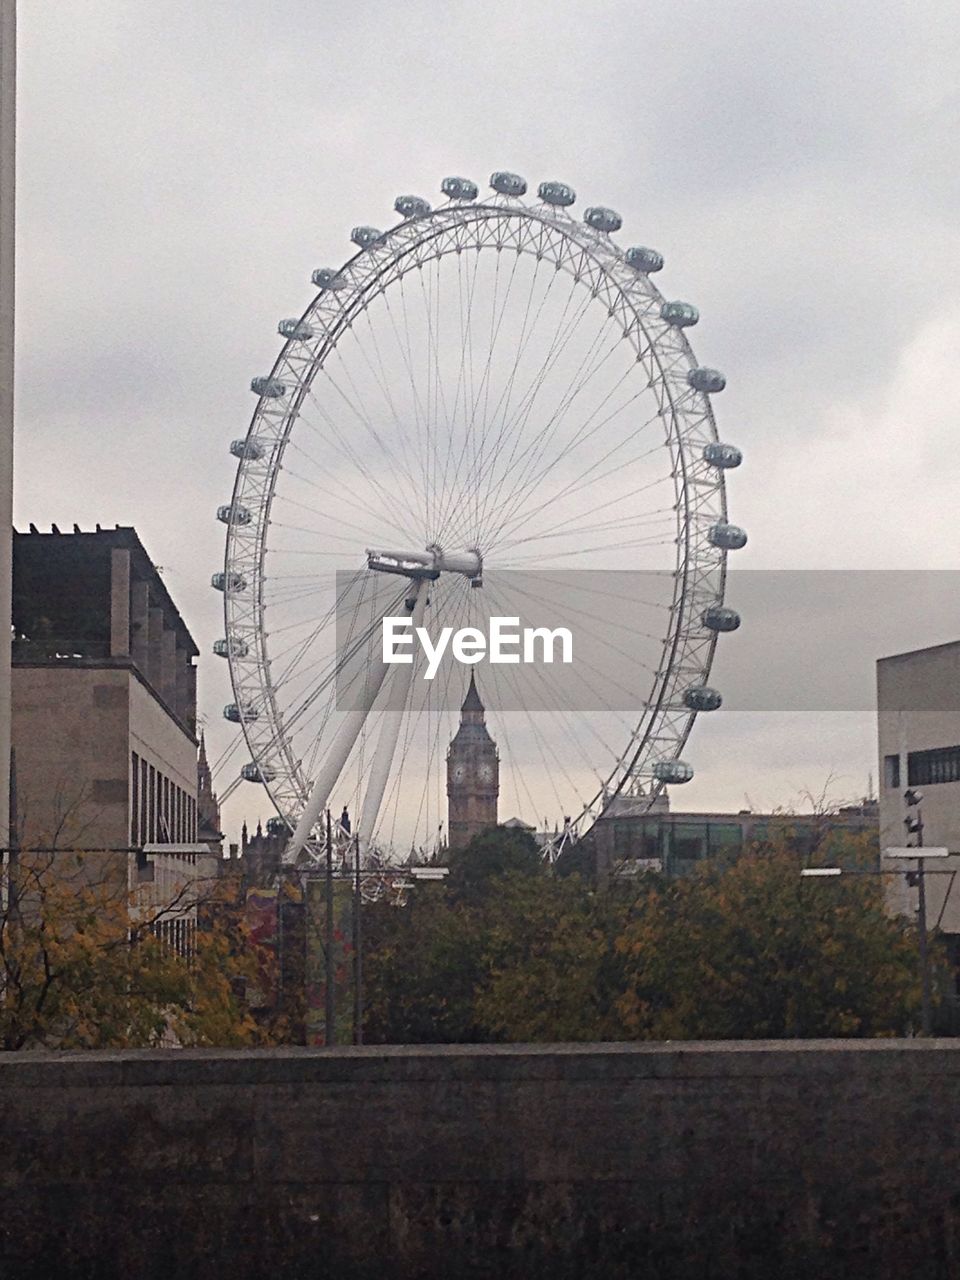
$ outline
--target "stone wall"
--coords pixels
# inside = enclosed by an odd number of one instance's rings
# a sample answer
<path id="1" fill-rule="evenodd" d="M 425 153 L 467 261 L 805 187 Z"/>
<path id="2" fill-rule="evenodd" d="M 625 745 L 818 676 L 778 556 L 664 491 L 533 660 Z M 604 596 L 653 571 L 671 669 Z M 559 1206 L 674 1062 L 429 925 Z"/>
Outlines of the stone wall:
<path id="1" fill-rule="evenodd" d="M 509 1277 L 696 1278 L 921 1277 L 932 1280 L 960 1275 L 960 1043 L 931 1041 L 388 1049 L 9 1055 L 0 1059 L 0 1135 L 3 1151 L 0 1274 L 13 1277 L 323 1277 Z"/>

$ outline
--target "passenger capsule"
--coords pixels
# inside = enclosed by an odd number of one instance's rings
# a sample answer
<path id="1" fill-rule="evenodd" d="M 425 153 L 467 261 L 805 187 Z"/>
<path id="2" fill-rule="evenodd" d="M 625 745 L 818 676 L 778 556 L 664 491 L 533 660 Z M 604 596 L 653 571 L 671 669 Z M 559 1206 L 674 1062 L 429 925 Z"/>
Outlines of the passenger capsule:
<path id="1" fill-rule="evenodd" d="M 280 398 L 286 394 L 286 385 L 275 377 L 259 376 L 252 379 L 250 385 L 252 391 L 260 397 L 268 399 Z"/>
<path id="2" fill-rule="evenodd" d="M 474 201 L 477 197 L 479 192 L 477 184 L 470 180 L 455 176 L 445 178 L 440 185 L 443 193 L 453 200 Z"/>
<path id="3" fill-rule="evenodd" d="M 320 291 L 335 291 L 344 287 L 345 283 L 338 270 L 331 268 L 318 268 L 312 272 L 311 281 Z"/>
<path id="4" fill-rule="evenodd" d="M 247 460 L 259 460 L 264 456 L 265 450 L 263 445 L 257 440 L 253 438 L 248 438 L 244 440 L 233 440 L 230 445 L 230 453 L 235 457 Z"/>
<path id="5" fill-rule="evenodd" d="M 695 325 L 699 319 L 699 313 L 696 307 L 691 304 L 680 301 L 669 301 L 663 303 L 660 310 L 661 318 L 675 327 L 682 328 Z"/>
<path id="6" fill-rule="evenodd" d="M 644 274 L 651 274 L 659 271 L 663 268 L 664 262 L 663 255 L 656 251 L 646 247 L 637 246 L 626 249 L 625 259 L 629 266 Z"/>
<path id="7" fill-rule="evenodd" d="M 745 530 L 738 526 L 723 522 L 718 522 L 709 528 L 707 537 L 712 546 L 727 550 L 737 550 L 743 548 L 746 544 L 748 539 Z"/>
<path id="8" fill-rule="evenodd" d="M 245 658 L 249 652 L 249 647 L 246 642 L 239 637 L 234 636 L 227 639 L 218 639 L 213 643 L 212 650 L 215 655 L 225 658 Z"/>
<path id="9" fill-rule="evenodd" d="M 704 447 L 703 457 L 706 462 L 721 469 L 734 468 L 741 465 L 743 457 L 742 452 L 735 446 L 718 442 L 713 442 Z"/>
<path id="10" fill-rule="evenodd" d="M 538 188 L 538 196 L 545 203 L 555 206 L 568 207 L 574 204 L 576 199 L 575 191 L 568 185 L 558 182 L 547 181 L 540 184 Z"/>
<path id="11" fill-rule="evenodd" d="M 300 319 L 292 318 L 281 320 L 278 325 L 278 331 L 281 336 L 287 339 L 298 340 L 308 340 L 313 337 L 314 331 L 311 325 Z"/>
<path id="12" fill-rule="evenodd" d="M 502 195 L 518 197 L 524 195 L 527 189 L 527 184 L 524 178 L 516 174 L 504 171 L 496 171 L 490 177 L 490 187 Z"/>
<path id="13" fill-rule="evenodd" d="M 226 573 L 222 571 L 213 574 L 211 578 L 211 586 L 216 590 L 222 592 L 241 592 L 247 589 L 247 581 L 244 575 L 236 572 Z"/>
<path id="14" fill-rule="evenodd" d="M 289 837 L 292 833 L 291 829 L 284 819 L 276 815 L 267 820 L 266 826 L 266 831 L 268 835 L 276 837 L 281 836 Z"/>
<path id="15" fill-rule="evenodd" d="M 722 695 L 717 691 L 705 685 L 695 685 L 687 688 L 683 694 L 683 703 L 689 709 L 700 712 L 706 712 L 719 709 L 722 704 Z"/>
<path id="16" fill-rule="evenodd" d="M 710 394 L 720 392 L 725 388 L 726 380 L 723 374 L 718 370 L 705 367 L 697 367 L 688 371 L 687 378 L 688 385 L 696 391 Z"/>
<path id="17" fill-rule="evenodd" d="M 350 237 L 351 241 L 361 249 L 367 249 L 382 239 L 383 233 L 377 228 L 370 226 L 359 226 L 352 229 Z"/>
<path id="18" fill-rule="evenodd" d="M 714 605 L 704 610 L 701 616 L 702 623 L 707 629 L 717 632 L 732 632 L 739 628 L 741 621 L 739 613 L 733 609 L 724 606 Z"/>
<path id="19" fill-rule="evenodd" d="M 241 772 L 243 779 L 250 782 L 261 783 L 268 783 L 273 781 L 276 776 L 276 772 L 271 766 L 267 765 L 260 766 L 252 762 L 243 765 Z"/>
<path id="20" fill-rule="evenodd" d="M 652 770 L 653 777 L 658 781 L 674 785 L 678 785 L 690 781 L 694 775 L 694 769 L 684 761 L 678 760 L 655 761 Z"/>
<path id="21" fill-rule="evenodd" d="M 232 504 L 220 505 L 217 510 L 217 519 L 224 524 L 247 525 L 251 522 L 252 518 L 251 512 L 245 507 Z"/>
<path id="22" fill-rule="evenodd" d="M 596 230 L 607 233 L 611 233 L 620 229 L 622 225 L 622 218 L 616 211 L 601 206 L 587 208 L 584 214 L 584 222 Z"/>
<path id="23" fill-rule="evenodd" d="M 259 713 L 256 708 L 250 704 L 246 704 L 242 709 L 235 703 L 230 703 L 223 707 L 223 715 L 225 719 L 233 723 L 253 722 L 258 719 Z"/>
<path id="24" fill-rule="evenodd" d="M 431 205 L 423 198 L 412 195 L 403 195 L 397 197 L 394 203 L 394 210 L 405 218 L 410 218 L 426 216 L 431 212 Z"/>

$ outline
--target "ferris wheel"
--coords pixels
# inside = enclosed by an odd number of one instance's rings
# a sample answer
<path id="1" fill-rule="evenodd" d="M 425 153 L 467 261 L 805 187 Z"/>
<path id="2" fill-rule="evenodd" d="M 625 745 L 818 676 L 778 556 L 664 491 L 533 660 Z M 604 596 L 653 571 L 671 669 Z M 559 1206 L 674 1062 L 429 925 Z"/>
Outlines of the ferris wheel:
<path id="1" fill-rule="evenodd" d="M 354 254 L 342 265 L 313 271 L 314 295 L 303 314 L 279 322 L 282 347 L 270 371 L 251 380 L 257 402 L 247 434 L 229 446 L 238 463 L 232 498 L 216 514 L 226 526 L 225 563 L 211 581 L 224 597 L 225 634 L 213 650 L 228 660 L 234 698 L 223 715 L 241 727 L 251 757 L 241 776 L 266 788 L 291 839 L 289 856 L 310 844 L 323 809 L 348 807 L 365 846 L 396 854 L 436 848 L 446 814 L 445 757 L 470 669 L 454 664 L 429 684 L 414 664 L 387 668 L 379 644 L 383 616 L 399 614 L 430 630 L 475 626 L 489 615 L 524 617 L 547 599 L 562 600 L 591 656 L 576 696 L 543 689 L 544 672 L 476 668 L 500 755 L 500 814 L 574 835 L 585 833 L 614 796 L 626 791 L 651 805 L 664 786 L 688 782 L 694 771 L 681 755 L 697 714 L 721 706 L 708 680 L 718 634 L 738 629 L 740 617 L 723 602 L 727 553 L 746 544 L 745 531 L 727 521 L 724 475 L 742 461 L 739 449 L 718 439 L 710 399 L 726 385 L 721 372 L 698 364 L 686 335 L 699 316 L 690 303 L 665 299 L 652 282 L 664 259 L 652 248 L 619 246 L 620 214 L 599 205 L 574 216 L 575 192 L 564 183 L 542 182 L 533 199 L 519 174 L 494 172 L 486 196 L 467 178 L 445 178 L 438 208 L 413 195 L 396 198 L 396 226 L 353 228 Z"/>

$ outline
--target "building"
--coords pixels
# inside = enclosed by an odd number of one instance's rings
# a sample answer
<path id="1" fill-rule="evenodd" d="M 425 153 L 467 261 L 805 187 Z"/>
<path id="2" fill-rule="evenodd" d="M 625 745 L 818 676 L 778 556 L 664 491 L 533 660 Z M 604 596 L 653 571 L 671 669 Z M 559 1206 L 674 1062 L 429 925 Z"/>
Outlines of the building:
<path id="1" fill-rule="evenodd" d="M 601 878 L 616 873 L 631 874 L 645 868 L 673 875 L 688 874 L 706 862 L 731 862 L 752 844 L 783 836 L 799 854 L 807 854 L 830 833 L 877 836 L 879 808 L 876 801 L 868 799 L 857 805 L 844 806 L 834 813 L 812 814 L 756 813 L 746 809 L 737 813 L 705 812 L 670 812 L 668 796 L 663 791 L 651 808 L 648 796 L 623 794 L 613 797 L 585 840 L 569 848 L 568 860 Z"/>
<path id="2" fill-rule="evenodd" d="M 204 735 L 201 731 L 197 767 L 197 841 L 207 845 L 212 853 L 222 856 L 223 833 L 220 829 L 220 810 L 218 798 L 213 788 L 212 775 L 207 759 Z"/>
<path id="3" fill-rule="evenodd" d="M 198 843 L 198 763 L 196 734 L 196 645 L 159 574 L 132 528 L 42 533 L 31 525 L 29 533 L 14 533 L 12 727 L 16 844 L 20 850 L 95 851 L 98 874 L 134 888 L 142 885 L 145 908 L 158 905 L 163 895 L 177 896 L 183 883 L 210 876 L 209 844 Z M 179 948 L 187 949 L 196 913 L 187 909 L 169 935 Z"/>
<path id="4" fill-rule="evenodd" d="M 880 768 L 880 849 L 915 844 L 916 837 L 906 832 L 904 792 L 909 788 L 920 791 L 924 845 L 946 847 L 954 855 L 928 868 L 926 887 L 928 921 L 960 940 L 960 894 L 954 873 L 960 871 L 960 641 L 890 656 L 877 661 L 878 748 Z M 896 912 L 912 916 L 917 910 L 917 890 L 902 874 L 885 877 L 888 906 Z M 909 867 L 909 862 L 885 860 L 886 868 Z"/>
<path id="5" fill-rule="evenodd" d="M 484 706 L 479 696 L 472 671 L 468 690 L 461 708 L 460 724 L 447 752 L 448 840 L 450 849 L 461 849 L 479 832 L 496 826 L 499 791 L 499 757 L 496 745 L 486 727 Z"/>

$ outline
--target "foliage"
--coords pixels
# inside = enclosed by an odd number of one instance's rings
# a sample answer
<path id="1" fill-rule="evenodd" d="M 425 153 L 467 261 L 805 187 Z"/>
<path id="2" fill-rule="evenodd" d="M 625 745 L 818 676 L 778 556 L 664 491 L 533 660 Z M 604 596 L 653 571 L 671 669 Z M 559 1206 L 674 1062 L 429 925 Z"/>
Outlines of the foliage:
<path id="1" fill-rule="evenodd" d="M 261 1034 L 242 1002 L 243 983 L 254 976 L 258 959 L 245 944 L 237 911 L 222 909 L 211 914 L 208 927 L 197 932 L 196 954 L 186 960 L 158 935 L 158 926 L 181 913 L 186 905 L 182 892 L 161 905 L 145 909 L 141 899 L 126 887 L 126 864 L 95 853 L 22 856 L 9 871 L 4 907 L 0 917 L 0 1044 L 4 1049 L 140 1047 L 164 1044 L 237 1046 L 254 1042 Z M 223 887 L 216 883 L 208 887 L 206 896 L 227 909 Z"/>
<path id="2" fill-rule="evenodd" d="M 444 885 L 425 884 L 417 886 L 402 909 L 383 901 L 364 910 L 364 1035 L 369 1043 L 467 1043 L 488 1038 L 474 1018 L 474 994 L 482 973 L 482 926 L 475 910 L 455 900 Z"/>
<path id="3" fill-rule="evenodd" d="M 461 849 L 449 851 L 447 863 L 449 870 L 448 885 L 451 893 L 460 901 L 478 903 L 489 893 L 499 878 L 510 873 L 530 877 L 540 876 L 543 865 L 537 845 L 530 832 L 522 828 L 500 826 L 478 833 Z"/>
<path id="4" fill-rule="evenodd" d="M 587 889 L 578 877 L 532 879 L 513 876 L 504 879 L 496 910 L 488 911 L 485 921 L 484 973 L 474 995 L 477 1018 L 490 1036 L 511 1041 L 572 1041 L 616 1039 L 622 1037 L 616 1011 L 618 961 L 613 945 L 618 917 L 623 915 L 622 904 L 615 898 L 599 896 Z"/>
<path id="5" fill-rule="evenodd" d="M 877 878 L 842 877 L 828 882 L 802 880 L 797 858 L 779 847 L 745 856 L 727 870 L 658 886 L 639 903 L 636 916 L 616 941 L 624 962 L 624 989 L 618 1005 L 624 1029 L 631 1037 L 659 1039 L 781 1038 L 902 1034 L 915 1018 L 918 1003 L 917 944 L 911 928 L 886 914 Z"/>
<path id="6" fill-rule="evenodd" d="M 910 923 L 885 914 L 880 878 L 867 874 L 826 881 L 804 880 L 788 831 L 779 832 L 728 867 L 705 867 L 699 875 L 673 881 L 652 873 L 595 893 L 575 874 L 560 878 L 532 869 L 523 852 L 509 871 L 515 833 L 497 830 L 463 852 L 446 885 L 422 885 L 413 890 L 407 908 L 379 905 L 366 915 L 366 1039 L 377 1042 L 526 1041 L 905 1035 L 918 1022 L 919 986 L 916 932 Z M 875 870 L 876 850 L 869 841 L 827 831 L 813 861 L 838 859 L 849 869 Z M 467 864 L 474 846 L 483 854 L 473 869 Z M 937 984 L 945 985 L 944 964 L 938 959 Z"/>

